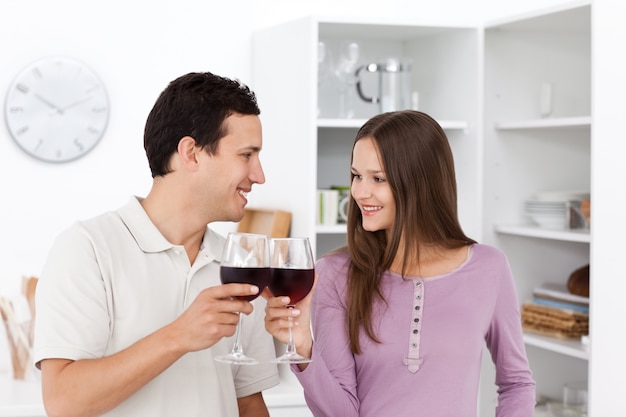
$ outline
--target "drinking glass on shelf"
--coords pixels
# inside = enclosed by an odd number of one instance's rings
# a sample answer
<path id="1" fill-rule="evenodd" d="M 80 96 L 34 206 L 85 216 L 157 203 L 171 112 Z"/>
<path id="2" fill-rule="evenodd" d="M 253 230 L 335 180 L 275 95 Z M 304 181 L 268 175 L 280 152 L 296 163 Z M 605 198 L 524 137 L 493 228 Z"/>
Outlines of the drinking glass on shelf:
<path id="1" fill-rule="evenodd" d="M 287 308 L 293 309 L 296 303 L 305 298 L 312 288 L 314 281 L 314 261 L 309 238 L 274 238 L 270 240 L 271 254 L 271 272 L 268 287 L 273 296 L 287 296 L 291 299 Z M 288 343 L 285 353 L 273 361 L 277 363 L 308 363 L 312 360 L 299 355 L 296 351 L 291 326 L 288 330 Z M 293 318 L 289 315 L 290 326 Z"/>
<path id="2" fill-rule="evenodd" d="M 256 285 L 259 289 L 259 293 L 239 298 L 249 301 L 256 299 L 267 285 L 270 277 L 270 271 L 269 264 L 270 260 L 269 237 L 262 235 L 246 233 L 230 232 L 227 237 L 223 250 L 220 268 L 220 279 L 223 284 L 234 283 L 245 283 Z M 240 312 L 233 346 L 229 354 L 215 357 L 215 361 L 243 365 L 251 365 L 259 363 L 256 359 L 244 355 L 240 339 L 243 316 Z"/>
<path id="3" fill-rule="evenodd" d="M 355 118 L 355 106 L 356 84 L 357 80 L 356 71 L 360 53 L 360 48 L 357 42 L 348 41 L 344 42 L 340 45 L 341 52 L 335 68 L 335 75 L 337 83 L 337 90 L 339 94 L 339 118 Z"/>

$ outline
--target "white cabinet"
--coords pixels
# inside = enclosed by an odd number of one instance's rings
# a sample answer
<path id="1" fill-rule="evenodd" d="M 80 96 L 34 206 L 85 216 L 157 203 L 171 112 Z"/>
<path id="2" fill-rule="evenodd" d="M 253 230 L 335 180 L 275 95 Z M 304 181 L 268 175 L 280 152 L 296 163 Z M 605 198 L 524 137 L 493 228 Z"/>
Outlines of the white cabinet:
<path id="1" fill-rule="evenodd" d="M 524 201 L 532 199 L 535 192 L 553 190 L 591 190 L 591 8 L 589 2 L 578 2 L 572 5 L 490 24 L 485 27 L 484 68 L 485 108 L 484 131 L 484 240 L 503 249 L 509 258 L 516 280 L 520 303 L 531 300 L 534 287 L 546 282 L 566 284 L 570 273 L 589 262 L 592 239 L 589 230 L 548 230 L 536 227 L 524 213 Z M 588 351 L 579 341 L 563 340 L 527 334 L 525 338 L 530 362 L 537 385 L 537 395 L 561 399 L 563 383 L 588 379 Z M 552 91 L 549 102 L 542 104 L 541 89 L 548 82 Z"/>
<path id="2" fill-rule="evenodd" d="M 565 282 L 572 271 L 589 262 L 592 236 L 588 230 L 549 230 L 538 228 L 525 216 L 523 203 L 540 190 L 591 190 L 591 1 L 578 1 L 539 12 L 494 22 L 482 27 L 443 27 L 413 22 L 353 21 L 311 17 L 259 30 L 253 36 L 253 87 L 259 98 L 265 141 L 262 156 L 270 154 L 282 164 L 265 165 L 267 181 L 254 203 L 292 211 L 292 235 L 310 236 L 318 256 L 345 243 L 345 225 L 319 226 L 315 225 L 315 189 L 348 184 L 350 154 L 355 133 L 367 119 L 380 111 L 376 105 L 361 102 L 357 96 L 353 118 L 339 118 L 339 96 L 318 75 L 318 42 L 323 41 L 336 60 L 338 49 L 348 41 L 359 43 L 359 65 L 378 61 L 392 55 L 411 60 L 411 90 L 419 93 L 419 109 L 435 117 L 445 129 L 454 153 L 458 183 L 460 220 L 468 236 L 503 249 L 509 258 L 516 279 L 520 304 L 530 299 L 534 288 L 544 282 Z M 525 340 L 539 395 L 560 398 L 563 383 L 588 379 L 589 353 L 579 341 L 562 340 L 527 334 Z M 493 369 L 486 356 L 479 415 L 487 417 L 494 414 Z M 544 83 L 551 86 L 549 106 L 540 101 Z"/>
<path id="3" fill-rule="evenodd" d="M 351 149 L 356 130 L 370 117 L 380 112 L 378 105 L 355 98 L 353 118 L 340 118 L 339 93 L 324 77 L 318 77 L 318 44 L 321 40 L 336 63 L 346 42 L 356 42 L 359 46 L 359 57 L 356 66 L 383 61 L 392 56 L 411 63 L 410 90 L 419 94 L 419 108 L 437 119 L 447 132 L 455 155 L 459 186 L 459 213 L 466 231 L 474 236 L 480 233 L 480 200 L 479 196 L 480 172 L 479 122 L 480 118 L 480 90 L 478 82 L 480 63 L 480 40 L 478 27 L 439 27 L 402 22 L 353 21 L 326 19 L 311 17 L 260 30 L 253 37 L 253 87 L 259 99 L 265 139 L 263 153 L 283 162 L 279 165 L 265 166 L 267 180 L 262 195 L 255 196 L 255 204 L 278 207 L 292 212 L 292 234 L 311 237 L 318 256 L 345 243 L 345 225 L 317 226 L 315 220 L 315 190 L 337 185 L 350 185 L 349 169 Z M 362 77 L 365 94 L 371 97 L 376 89 L 376 82 L 371 75 Z M 318 79 L 321 83 L 318 96 Z"/>

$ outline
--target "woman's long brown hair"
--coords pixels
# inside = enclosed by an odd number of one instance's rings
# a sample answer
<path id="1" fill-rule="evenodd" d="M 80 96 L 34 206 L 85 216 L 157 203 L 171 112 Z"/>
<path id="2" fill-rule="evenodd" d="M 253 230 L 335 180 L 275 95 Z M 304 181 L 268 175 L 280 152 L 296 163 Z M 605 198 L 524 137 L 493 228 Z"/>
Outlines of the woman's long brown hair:
<path id="1" fill-rule="evenodd" d="M 437 122 L 425 113 L 409 110 L 379 114 L 367 121 L 357 133 L 354 144 L 364 137 L 372 138 L 378 151 L 381 164 L 395 200 L 396 212 L 394 224 L 388 239 L 386 230 L 368 232 L 362 228 L 362 215 L 354 199 L 350 197 L 347 232 L 347 248 L 351 261 L 348 273 L 348 305 L 347 320 L 351 351 L 356 354 L 361 353 L 359 335 L 361 328 L 374 342 L 380 342 L 375 333 L 372 318 L 373 304 L 378 301 L 385 302 L 380 286 L 383 273 L 391 267 L 400 247 L 404 248 L 402 270 L 403 277 L 411 261 L 419 259 L 419 244 L 432 244 L 447 248 L 455 248 L 476 242 L 464 234 L 457 217 L 457 190 L 453 157 L 446 135 Z"/>

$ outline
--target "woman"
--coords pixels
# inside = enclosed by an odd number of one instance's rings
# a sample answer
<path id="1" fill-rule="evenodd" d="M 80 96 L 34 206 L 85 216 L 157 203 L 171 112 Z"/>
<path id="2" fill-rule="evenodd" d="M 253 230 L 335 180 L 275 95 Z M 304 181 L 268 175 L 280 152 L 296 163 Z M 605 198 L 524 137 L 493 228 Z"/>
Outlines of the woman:
<path id="1" fill-rule="evenodd" d="M 477 243 L 465 235 L 458 221 L 456 186 L 453 157 L 445 134 L 437 122 L 424 113 L 409 110 L 381 114 L 370 119 L 358 132 L 353 147 L 351 166 L 351 197 L 347 230 L 347 246 L 321 258 L 315 267 L 318 277 L 315 291 L 299 304 L 293 313 L 283 307 L 290 301 L 285 297 L 270 298 L 266 310 L 266 329 L 279 340 L 286 341 L 288 314 L 299 316 L 293 331 L 298 353 L 312 358 L 312 363 L 295 365 L 292 369 L 304 388 L 307 402 L 315 417 L 386 417 L 476 417 L 482 349 L 486 343 L 495 365 L 499 397 L 496 416 L 533 417 L 535 401 L 535 385 L 530 372 L 523 342 L 518 301 L 512 275 L 506 257 L 498 249 Z M 309 328 L 309 316 L 313 324 L 314 341 Z"/>

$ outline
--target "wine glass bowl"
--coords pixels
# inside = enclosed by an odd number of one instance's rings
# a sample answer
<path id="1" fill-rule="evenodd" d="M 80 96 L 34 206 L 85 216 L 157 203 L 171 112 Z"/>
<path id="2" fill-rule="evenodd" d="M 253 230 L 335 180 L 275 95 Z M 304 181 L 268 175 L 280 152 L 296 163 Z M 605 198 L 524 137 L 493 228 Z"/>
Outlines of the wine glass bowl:
<path id="1" fill-rule="evenodd" d="M 287 308 L 294 308 L 295 304 L 307 296 L 314 284 L 314 260 L 309 240 L 308 238 L 275 238 L 270 240 L 271 256 L 270 270 L 271 272 L 268 287 L 273 296 L 288 296 L 290 300 Z M 286 352 L 273 361 L 279 363 L 307 363 L 311 360 L 296 353 L 291 326 L 288 330 L 289 334 Z M 292 316 L 287 318 L 292 323 Z"/>
<path id="2" fill-rule="evenodd" d="M 259 293 L 245 296 L 238 296 L 235 298 L 251 302 L 257 298 L 263 290 L 268 285 L 269 279 L 269 269 L 261 267 L 252 267 L 248 268 L 240 267 L 220 266 L 220 279 L 223 284 L 234 283 L 246 283 L 256 285 L 259 289 Z"/>
<path id="3" fill-rule="evenodd" d="M 292 268 L 275 268 L 271 270 L 271 278 L 269 287 L 271 294 L 278 296 L 288 296 L 290 300 L 289 306 L 293 307 L 296 303 L 305 298 L 311 289 L 314 281 L 314 269 Z"/>
<path id="4" fill-rule="evenodd" d="M 231 232 L 227 237 L 224 245 L 220 267 L 220 279 L 222 284 L 237 283 L 244 283 L 255 285 L 259 288 L 258 293 L 245 296 L 239 296 L 238 299 L 249 301 L 255 300 L 268 284 L 270 276 L 270 259 L 269 240 L 268 236 L 247 233 Z M 257 364 L 258 360 L 249 357 L 244 354 L 240 339 L 243 316 L 240 312 L 233 346 L 229 354 L 215 357 L 215 361 L 243 365 L 250 365 Z"/>

